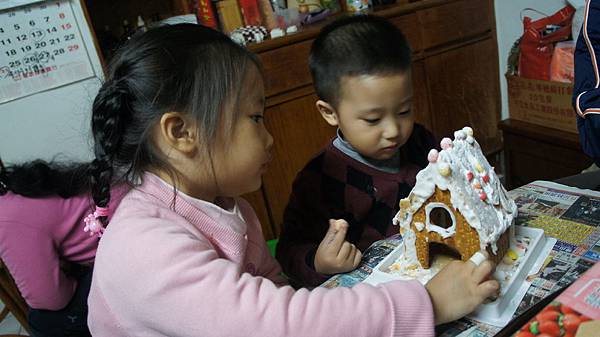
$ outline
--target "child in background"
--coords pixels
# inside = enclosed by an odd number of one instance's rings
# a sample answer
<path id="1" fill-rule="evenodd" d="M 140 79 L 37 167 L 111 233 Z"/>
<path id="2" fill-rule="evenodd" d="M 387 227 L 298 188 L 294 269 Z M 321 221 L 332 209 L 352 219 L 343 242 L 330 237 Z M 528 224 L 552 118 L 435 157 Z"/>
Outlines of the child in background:
<path id="1" fill-rule="evenodd" d="M 33 336 L 90 336 L 87 324 L 87 299 L 92 276 L 92 267 L 98 243 L 98 237 L 84 232 L 84 219 L 90 212 L 92 203 L 89 196 L 87 171 L 91 168 L 88 164 L 61 165 L 39 161 L 5 167 L 0 159 L 0 256 L 14 280 L 21 294 L 30 308 L 27 319 Z M 118 203 L 127 190 L 127 186 L 115 185 L 107 216 L 111 217 Z"/>
<path id="2" fill-rule="evenodd" d="M 89 325 L 93 336 L 433 336 L 435 323 L 447 322 L 466 314 L 499 288 L 497 281 L 484 281 L 494 267 L 489 261 L 478 266 L 461 262 L 452 264 L 425 288 L 417 282 L 392 282 L 376 287 L 364 284 L 350 289 L 293 290 L 281 276 L 279 264 L 270 256 L 255 211 L 239 196 L 259 188 L 268 162 L 273 141 L 264 124 L 264 82 L 257 57 L 233 42 L 224 34 L 199 25 L 181 24 L 158 27 L 131 39 L 115 56 L 107 79 L 96 98 L 92 118 L 97 163 L 104 169 L 95 173 L 95 178 L 120 173 L 137 186 L 125 196 L 100 241 L 89 299 Z M 93 179 L 93 191 L 107 191 L 105 181 Z M 112 199 L 108 191 L 102 201 Z M 331 244 L 340 243 L 332 235 Z"/>
<path id="3" fill-rule="evenodd" d="M 284 215 L 282 231 L 277 248 L 277 258 L 292 282 L 302 286 L 316 286 L 333 274 L 351 271 L 360 263 L 361 253 L 373 243 L 398 232 L 398 228 L 392 225 L 392 218 L 397 213 L 399 200 L 407 196 L 416 182 L 416 174 L 428 164 L 427 155 L 430 149 L 437 147 L 433 136 L 423 126 L 414 123 L 413 102 L 413 90 L 411 74 L 411 50 L 405 38 L 398 28 L 384 18 L 368 15 L 359 15 L 340 19 L 324 27 L 313 43 L 309 63 L 318 98 L 316 107 L 328 124 L 338 127 L 337 137 L 323 148 L 297 175 Z M 343 225 L 338 235 L 346 238 L 338 250 L 326 245 L 326 233 L 332 230 L 336 220 Z"/>

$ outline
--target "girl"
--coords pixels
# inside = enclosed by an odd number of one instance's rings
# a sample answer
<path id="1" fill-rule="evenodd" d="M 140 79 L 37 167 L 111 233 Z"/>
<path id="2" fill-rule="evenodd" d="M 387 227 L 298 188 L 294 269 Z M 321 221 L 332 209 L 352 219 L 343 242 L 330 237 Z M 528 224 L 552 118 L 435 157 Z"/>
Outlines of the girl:
<path id="1" fill-rule="evenodd" d="M 87 178 L 86 172 L 91 168 L 86 164 L 78 164 L 70 166 L 50 164 L 40 161 L 5 167 L 0 159 L 0 257 L 13 277 L 20 292 L 31 309 L 28 314 L 28 321 L 32 336 L 90 336 L 87 326 L 87 298 L 91 281 L 92 267 L 98 242 L 97 237 L 84 232 L 83 219 L 90 211 L 92 203 L 89 198 Z M 109 217 L 127 189 L 124 185 L 113 188 Z"/>
<path id="2" fill-rule="evenodd" d="M 89 300 L 89 324 L 93 336 L 433 336 L 435 323 L 447 322 L 465 315 L 498 289 L 497 281 L 484 281 L 494 267 L 487 261 L 477 267 L 471 263 L 455 262 L 425 288 L 417 282 L 391 282 L 378 287 L 359 285 L 351 289 L 293 290 L 280 275 L 280 266 L 269 254 L 253 209 L 238 196 L 258 189 L 269 159 L 272 140 L 263 123 L 264 83 L 257 58 L 219 32 L 197 25 L 182 24 L 157 28 L 132 39 L 115 56 L 108 79 L 99 91 L 92 117 L 97 163 L 104 167 L 93 179 L 96 191 L 107 191 L 102 200 L 111 198 L 101 176 L 112 176 L 114 171 L 125 172 L 127 180 L 139 185 L 125 196 L 100 242 Z M 336 245 L 346 229 L 331 227 L 328 243 Z"/>

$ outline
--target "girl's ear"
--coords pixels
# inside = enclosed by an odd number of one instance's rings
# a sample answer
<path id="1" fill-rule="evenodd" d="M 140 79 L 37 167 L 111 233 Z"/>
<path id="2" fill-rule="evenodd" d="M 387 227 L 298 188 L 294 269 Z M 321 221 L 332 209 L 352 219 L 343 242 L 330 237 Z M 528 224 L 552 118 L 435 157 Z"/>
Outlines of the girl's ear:
<path id="1" fill-rule="evenodd" d="M 159 124 L 159 134 L 162 141 L 164 143 L 170 148 L 185 154 L 194 154 L 198 147 L 198 132 L 196 124 L 190 121 L 190 119 L 178 112 L 167 112 L 162 115 Z"/>
<path id="2" fill-rule="evenodd" d="M 332 105 L 322 100 L 318 100 L 316 103 L 316 107 L 328 124 L 332 126 L 338 126 L 339 122 L 338 123 L 338 118 L 336 110 L 334 109 Z"/>

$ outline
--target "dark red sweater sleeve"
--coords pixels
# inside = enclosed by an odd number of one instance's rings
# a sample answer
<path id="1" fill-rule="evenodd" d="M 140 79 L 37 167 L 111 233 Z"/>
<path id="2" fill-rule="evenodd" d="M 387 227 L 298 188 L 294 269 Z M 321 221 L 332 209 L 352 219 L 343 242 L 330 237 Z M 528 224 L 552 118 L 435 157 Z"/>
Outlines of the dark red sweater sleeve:
<path id="1" fill-rule="evenodd" d="M 292 284 L 304 286 L 316 286 L 325 281 L 329 276 L 315 272 L 313 263 L 316 250 L 328 228 L 329 212 L 323 208 L 322 195 L 320 189 L 322 176 L 318 170 L 314 168 L 322 160 L 323 152 L 308 164 L 296 177 L 288 203 L 284 213 L 282 230 L 277 248 L 276 256 L 282 266 L 283 271 L 291 280 Z"/>

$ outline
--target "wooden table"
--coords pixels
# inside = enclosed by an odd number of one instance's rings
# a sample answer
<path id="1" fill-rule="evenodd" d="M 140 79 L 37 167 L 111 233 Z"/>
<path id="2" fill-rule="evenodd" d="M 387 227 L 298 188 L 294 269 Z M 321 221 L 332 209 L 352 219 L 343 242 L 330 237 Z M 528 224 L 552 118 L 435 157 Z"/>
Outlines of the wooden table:
<path id="1" fill-rule="evenodd" d="M 511 119 L 507 119 L 499 122 L 499 128 L 503 131 L 506 172 L 506 188 L 510 190 L 536 180 L 552 180 L 577 174 L 592 164 L 592 160 L 583 153 L 580 146 L 578 134 L 545 127 Z"/>

